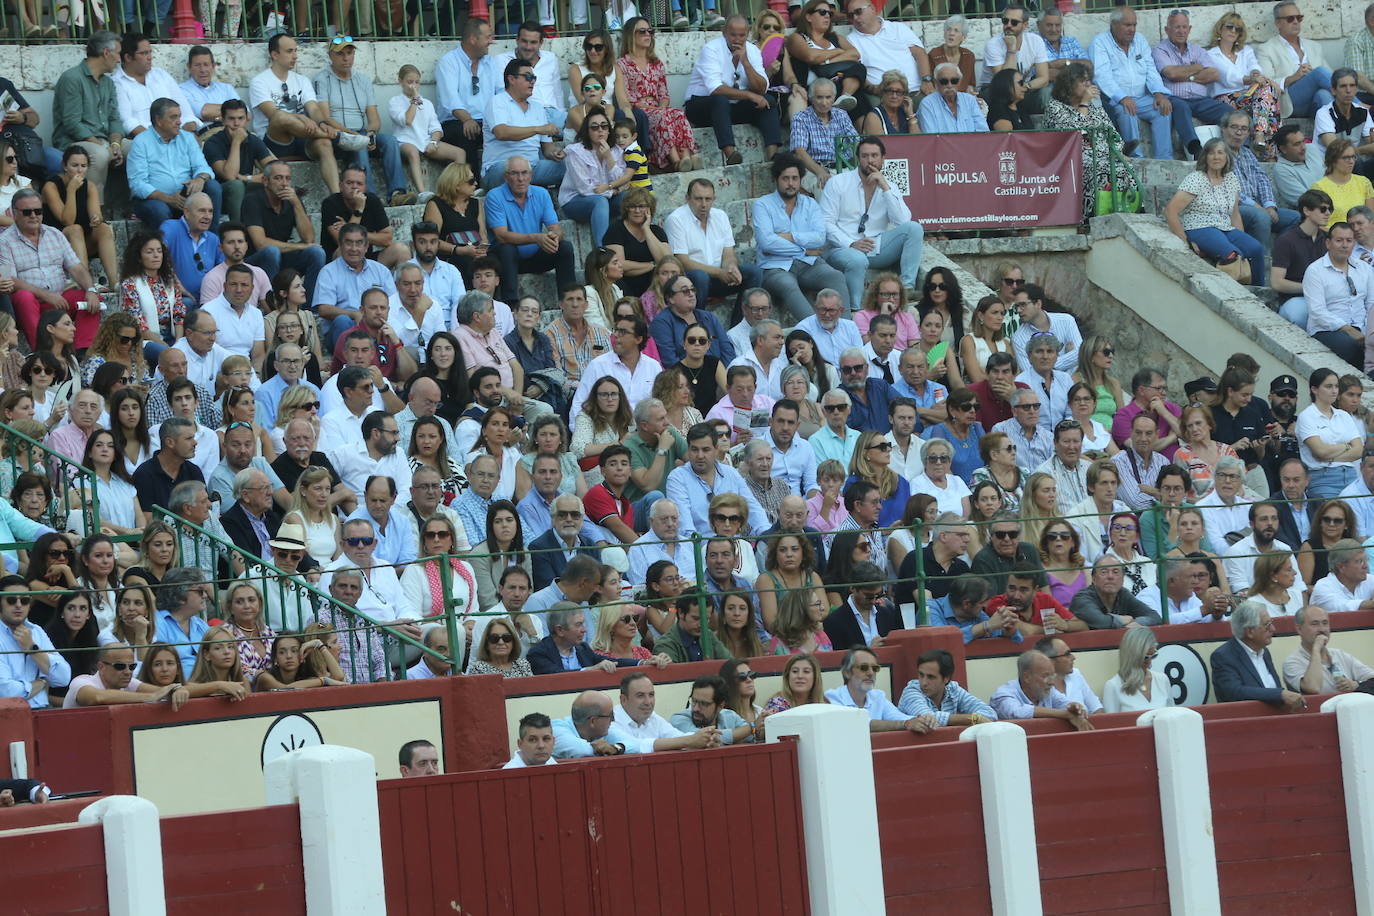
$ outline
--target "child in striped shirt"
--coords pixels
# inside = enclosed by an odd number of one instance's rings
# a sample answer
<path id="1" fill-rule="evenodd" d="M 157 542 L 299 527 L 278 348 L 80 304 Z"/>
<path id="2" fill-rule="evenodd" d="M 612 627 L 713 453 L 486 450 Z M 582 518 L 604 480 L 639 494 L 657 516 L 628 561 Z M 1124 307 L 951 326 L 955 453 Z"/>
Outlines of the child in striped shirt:
<path id="1" fill-rule="evenodd" d="M 649 176 L 648 161 L 637 141 L 637 129 L 635 121 L 630 118 L 619 118 L 614 123 L 616 144 L 622 149 L 625 165 L 634 169 L 635 176 L 630 183 L 630 187 L 643 188 L 652 190 L 652 182 Z"/>

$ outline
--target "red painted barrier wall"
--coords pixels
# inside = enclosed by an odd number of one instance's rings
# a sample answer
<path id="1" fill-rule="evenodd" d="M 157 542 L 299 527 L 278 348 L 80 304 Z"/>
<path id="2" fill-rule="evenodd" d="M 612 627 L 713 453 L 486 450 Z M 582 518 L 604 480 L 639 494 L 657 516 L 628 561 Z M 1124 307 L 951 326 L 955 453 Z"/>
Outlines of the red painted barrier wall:
<path id="1" fill-rule="evenodd" d="M 795 749 L 790 742 L 725 750 L 561 763 L 542 769 L 501 770 L 378 783 L 388 910 L 400 914 L 456 913 L 555 916 L 609 916 L 807 913 L 808 903 Z"/>
<path id="2" fill-rule="evenodd" d="M 299 813 L 295 804 L 244 810 L 166 818 L 161 823 L 164 858 L 164 874 L 168 916 L 229 916 L 267 914 L 274 916 L 304 916 L 306 911 Z"/>
<path id="3" fill-rule="evenodd" d="M 89 914 L 99 916 L 108 913 L 103 835 L 99 826 L 81 826 L 52 831 L 0 834 L 0 911 L 27 916 L 48 916 L 52 914 Z"/>

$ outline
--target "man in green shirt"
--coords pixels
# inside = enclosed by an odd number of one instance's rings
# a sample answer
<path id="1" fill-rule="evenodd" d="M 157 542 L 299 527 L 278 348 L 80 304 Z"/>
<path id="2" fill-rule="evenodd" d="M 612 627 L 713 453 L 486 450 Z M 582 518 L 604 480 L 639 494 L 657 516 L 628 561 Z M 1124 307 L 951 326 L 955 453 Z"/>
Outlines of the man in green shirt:
<path id="1" fill-rule="evenodd" d="M 666 492 L 667 477 L 670 472 L 685 463 L 687 445 L 682 435 L 669 426 L 665 406 L 657 398 L 645 398 L 635 407 L 634 416 L 638 431 L 623 442 L 631 454 L 631 477 L 625 488 L 625 497 L 633 502 L 639 500 L 652 491 Z"/>
<path id="2" fill-rule="evenodd" d="M 86 59 L 62 73 L 55 86 L 52 106 L 53 120 L 53 145 L 60 150 L 74 144 L 85 148 L 89 157 L 88 179 L 104 192 L 110 166 L 120 166 L 124 160 L 125 148 L 116 92 L 111 74 L 119 65 L 119 37 L 110 31 L 97 31 L 86 41 Z"/>

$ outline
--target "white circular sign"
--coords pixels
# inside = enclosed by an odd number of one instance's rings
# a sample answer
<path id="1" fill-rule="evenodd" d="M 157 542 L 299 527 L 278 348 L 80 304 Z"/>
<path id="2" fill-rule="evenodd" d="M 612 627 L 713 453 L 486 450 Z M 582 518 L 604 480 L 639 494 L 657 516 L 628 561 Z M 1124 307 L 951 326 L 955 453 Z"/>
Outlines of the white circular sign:
<path id="1" fill-rule="evenodd" d="M 264 768 L 270 762 L 293 751 L 306 747 L 322 746 L 324 744 L 320 730 L 309 717 L 299 714 L 289 714 L 277 718 L 267 730 L 263 742 L 261 753 L 261 764 Z"/>
<path id="2" fill-rule="evenodd" d="M 1210 678 L 1208 669 L 1201 656 L 1188 644 L 1168 644 L 1158 646 L 1156 655 L 1151 665 L 1152 669 L 1162 672 L 1167 679 L 1171 704 L 1177 706 L 1191 706 L 1202 705 L 1208 702 Z"/>

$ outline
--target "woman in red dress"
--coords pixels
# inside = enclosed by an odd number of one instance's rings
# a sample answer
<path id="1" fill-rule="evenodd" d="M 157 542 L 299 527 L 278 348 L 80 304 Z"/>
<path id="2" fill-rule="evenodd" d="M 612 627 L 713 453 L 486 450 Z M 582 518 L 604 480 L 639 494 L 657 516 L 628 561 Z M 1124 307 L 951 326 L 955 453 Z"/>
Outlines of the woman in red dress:
<path id="1" fill-rule="evenodd" d="M 623 86 L 630 105 L 644 112 L 648 117 L 654 141 L 649 157 L 652 164 L 660 170 L 670 169 L 682 171 L 703 167 L 700 157 L 695 155 L 696 145 L 690 125 L 682 109 L 670 107 L 665 66 L 655 53 L 654 29 L 644 17 L 633 17 L 624 24 L 621 46 L 624 51 L 616 64 L 619 75 L 618 81 Z"/>

